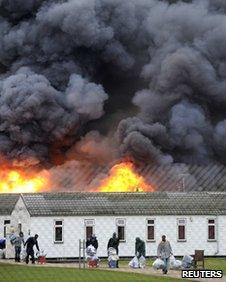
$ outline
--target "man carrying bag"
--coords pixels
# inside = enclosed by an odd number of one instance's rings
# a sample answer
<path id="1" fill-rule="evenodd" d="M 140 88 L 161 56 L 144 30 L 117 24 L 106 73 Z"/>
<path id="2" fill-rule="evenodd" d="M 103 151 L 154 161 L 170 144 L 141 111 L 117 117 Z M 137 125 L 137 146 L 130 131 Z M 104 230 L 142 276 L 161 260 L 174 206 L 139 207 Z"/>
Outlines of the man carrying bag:
<path id="1" fill-rule="evenodd" d="M 166 236 L 164 234 L 162 237 L 162 241 L 160 242 L 158 246 L 157 253 L 158 257 L 162 259 L 164 262 L 164 266 L 163 271 L 162 269 L 163 274 L 167 274 L 169 268 L 170 256 L 172 253 L 172 249 L 169 241 L 166 240 Z"/>

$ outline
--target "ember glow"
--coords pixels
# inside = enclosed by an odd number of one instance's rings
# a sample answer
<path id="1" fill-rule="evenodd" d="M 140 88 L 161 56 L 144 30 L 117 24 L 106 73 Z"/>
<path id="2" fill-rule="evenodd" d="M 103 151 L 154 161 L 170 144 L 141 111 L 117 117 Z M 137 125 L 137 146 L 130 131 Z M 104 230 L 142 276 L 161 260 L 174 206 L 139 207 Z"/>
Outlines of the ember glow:
<path id="1" fill-rule="evenodd" d="M 153 188 L 145 182 L 144 178 L 136 173 L 132 162 L 123 162 L 119 164 L 117 164 L 111 168 L 109 175 L 109 177 L 101 181 L 101 185 L 97 188 L 98 191 L 103 192 L 138 192 L 153 191 Z"/>
<path id="2" fill-rule="evenodd" d="M 0 169 L 0 193 L 16 193 L 37 192 L 45 190 L 48 185 L 49 180 L 48 179 L 48 174 L 47 172 L 37 173 L 39 174 L 33 173 L 26 173 L 21 170 L 3 168 L 5 169 Z"/>

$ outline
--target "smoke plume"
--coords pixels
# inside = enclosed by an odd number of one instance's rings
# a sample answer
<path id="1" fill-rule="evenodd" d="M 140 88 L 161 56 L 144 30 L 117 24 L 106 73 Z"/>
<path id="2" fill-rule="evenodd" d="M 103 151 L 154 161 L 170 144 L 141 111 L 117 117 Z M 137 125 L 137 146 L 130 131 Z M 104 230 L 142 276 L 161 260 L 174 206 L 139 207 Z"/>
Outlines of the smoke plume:
<path id="1" fill-rule="evenodd" d="M 138 166 L 170 166 L 178 176 L 178 164 L 181 168 L 179 174 L 187 171 L 186 166 L 226 165 L 226 155 L 226 37 L 226 5 L 224 0 L 163 1 L 157 0 L 130 0 L 126 1 L 114 0 L 0 0 L 0 165 L 21 166 L 25 168 L 48 168 L 56 181 L 61 178 L 60 186 L 64 189 L 72 187 L 90 185 L 89 176 L 94 182 L 101 178 L 112 165 L 126 158 L 133 160 Z"/>

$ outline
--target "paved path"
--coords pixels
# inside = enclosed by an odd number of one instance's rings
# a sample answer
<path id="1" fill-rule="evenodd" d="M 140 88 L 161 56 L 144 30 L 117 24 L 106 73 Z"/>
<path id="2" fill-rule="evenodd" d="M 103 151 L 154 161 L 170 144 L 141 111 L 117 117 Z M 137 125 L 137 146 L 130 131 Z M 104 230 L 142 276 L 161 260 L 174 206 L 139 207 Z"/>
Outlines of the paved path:
<path id="1" fill-rule="evenodd" d="M 162 274 L 160 270 L 155 270 L 152 268 L 148 267 L 144 269 L 132 269 L 128 267 L 124 266 L 117 269 L 111 269 L 107 267 L 106 263 L 103 263 L 98 269 L 102 270 L 113 271 L 128 272 L 133 273 L 137 273 L 151 275 L 158 276 L 162 276 Z M 53 267 L 74 268 L 79 268 L 79 264 L 77 263 L 47 263 L 43 265 L 37 264 L 35 266 L 38 267 Z M 226 276 L 225 276 L 221 279 L 190 279 L 191 281 L 210 282 L 226 282 Z M 181 278 L 181 273 L 180 271 L 170 270 L 170 272 L 166 275 L 169 277 L 179 279 L 177 278 Z M 3 263 L 15 265 L 26 265 L 23 263 L 15 263 L 14 260 L 0 260 L 0 263 Z M 34 265 L 30 264 L 27 266 L 34 266 Z"/>

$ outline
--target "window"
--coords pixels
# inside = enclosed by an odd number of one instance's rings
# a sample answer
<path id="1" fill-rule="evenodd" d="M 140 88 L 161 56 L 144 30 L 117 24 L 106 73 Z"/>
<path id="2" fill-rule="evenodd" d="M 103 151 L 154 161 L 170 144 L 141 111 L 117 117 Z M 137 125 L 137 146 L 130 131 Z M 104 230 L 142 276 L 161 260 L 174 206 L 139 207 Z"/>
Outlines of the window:
<path id="1" fill-rule="evenodd" d="M 177 222 L 177 234 L 178 232 L 177 238 L 178 236 L 178 241 L 186 241 L 186 219 L 178 219 Z"/>
<path id="2" fill-rule="evenodd" d="M 118 233 L 118 237 L 120 241 L 125 241 L 125 226 L 118 226 L 117 229 Z"/>
<path id="3" fill-rule="evenodd" d="M 216 239 L 216 226 L 215 219 L 208 219 L 208 240 L 211 241 L 215 241 Z"/>
<path id="4" fill-rule="evenodd" d="M 54 229 L 54 242 L 57 243 L 62 243 L 63 241 L 63 221 L 61 220 L 55 220 Z"/>
<path id="5" fill-rule="evenodd" d="M 85 236 L 86 240 L 91 237 L 94 233 L 94 229 L 95 223 L 94 219 L 86 219 L 85 222 Z"/>
<path id="6" fill-rule="evenodd" d="M 116 219 L 117 235 L 120 241 L 126 241 L 126 237 L 125 230 L 126 220 L 124 219 Z"/>
<path id="7" fill-rule="evenodd" d="M 10 223 L 10 220 L 4 220 L 4 238 L 6 238 L 7 232 L 7 227 Z"/>
<path id="8" fill-rule="evenodd" d="M 155 220 L 153 219 L 147 219 L 147 241 L 155 241 Z"/>

